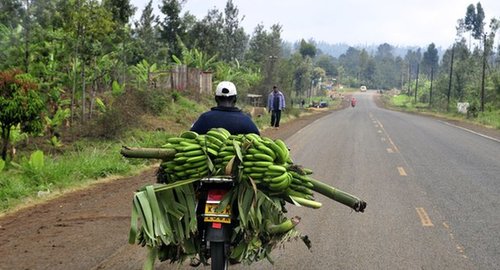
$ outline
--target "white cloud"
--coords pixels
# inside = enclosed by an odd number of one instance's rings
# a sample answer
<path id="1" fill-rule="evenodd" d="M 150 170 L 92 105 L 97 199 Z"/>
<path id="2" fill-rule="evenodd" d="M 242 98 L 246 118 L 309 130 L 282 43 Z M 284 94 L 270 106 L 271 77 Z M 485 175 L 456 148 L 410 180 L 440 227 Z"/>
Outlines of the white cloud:
<path id="1" fill-rule="evenodd" d="M 351 0 L 347 1 L 329 0 L 314 0 L 310 1 L 298 0 L 232 0 L 240 12 L 240 16 L 245 16 L 242 24 L 250 35 L 257 24 L 262 23 L 267 28 L 276 23 L 282 24 L 283 28 L 282 37 L 289 41 L 312 38 L 318 41 L 325 41 L 331 43 L 345 42 L 351 45 L 364 44 L 379 44 L 385 42 L 394 45 L 413 45 L 426 46 L 433 41 L 437 46 L 448 47 L 453 43 L 456 33 L 455 27 L 458 19 L 464 17 L 467 6 L 471 3 L 475 5 L 478 1 L 462 0 L 381 0 L 377 1 L 369 0 Z M 183 8 L 200 19 L 206 15 L 209 9 L 215 7 L 222 11 L 226 4 L 227 0 L 189 0 Z M 487 25 L 492 15 L 500 19 L 500 0 L 484 0 L 480 1 L 485 11 Z M 132 0 L 133 4 L 139 7 L 139 14 L 149 0 Z M 155 7 L 160 4 L 162 0 L 154 0 Z"/>

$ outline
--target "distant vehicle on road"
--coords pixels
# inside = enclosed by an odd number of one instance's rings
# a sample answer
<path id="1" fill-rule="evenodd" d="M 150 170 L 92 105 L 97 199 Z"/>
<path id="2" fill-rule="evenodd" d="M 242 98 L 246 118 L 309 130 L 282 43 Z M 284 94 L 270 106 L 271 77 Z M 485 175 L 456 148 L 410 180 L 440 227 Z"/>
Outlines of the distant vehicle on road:
<path id="1" fill-rule="evenodd" d="M 360 87 L 360 91 L 362 92 L 366 92 L 367 90 L 366 85 L 365 87 L 364 85 Z"/>

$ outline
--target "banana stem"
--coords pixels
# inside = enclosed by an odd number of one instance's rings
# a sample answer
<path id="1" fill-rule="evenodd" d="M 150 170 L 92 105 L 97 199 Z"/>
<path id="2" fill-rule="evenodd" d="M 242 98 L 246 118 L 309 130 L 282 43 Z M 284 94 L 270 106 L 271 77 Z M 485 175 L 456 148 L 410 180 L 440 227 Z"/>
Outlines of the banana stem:
<path id="1" fill-rule="evenodd" d="M 324 183 L 316 179 L 310 178 L 310 180 L 313 185 L 312 190 L 313 190 L 331 199 L 348 206 L 353 209 L 357 212 L 363 212 L 367 204 L 362 200 L 353 195 L 335 188 Z"/>
<path id="2" fill-rule="evenodd" d="M 165 161 L 170 160 L 172 160 L 175 156 L 176 152 L 174 149 L 152 148 L 139 148 L 123 146 L 120 152 L 124 157 L 130 158 L 134 158 L 157 159 L 161 159 Z"/>

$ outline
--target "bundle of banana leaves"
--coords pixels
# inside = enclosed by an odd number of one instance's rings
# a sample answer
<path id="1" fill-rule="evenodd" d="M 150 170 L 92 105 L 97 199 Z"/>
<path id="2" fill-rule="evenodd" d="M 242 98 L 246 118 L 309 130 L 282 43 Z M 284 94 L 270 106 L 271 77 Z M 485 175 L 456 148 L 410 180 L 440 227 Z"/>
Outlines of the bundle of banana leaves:
<path id="1" fill-rule="evenodd" d="M 307 237 L 300 234 L 295 228 L 299 221 L 299 217 L 287 218 L 282 208 L 285 201 L 294 205 L 317 209 L 323 205 L 314 199 L 314 191 L 348 206 L 358 212 L 363 212 L 366 206 L 365 202 L 354 196 L 312 178 L 312 171 L 294 163 L 284 142 L 279 139 L 274 140 L 254 134 L 232 135 L 225 129 L 216 128 L 202 135 L 189 131 L 183 133 L 178 137 L 168 138 L 166 144 L 157 149 L 132 148 L 124 147 L 121 152 L 125 157 L 146 158 L 155 158 L 163 160 L 158 171 L 158 179 L 161 184 L 149 185 L 135 193 L 133 206 L 131 228 L 129 242 L 148 246 L 151 252 L 148 260 L 154 260 L 157 256 L 161 261 L 181 262 L 200 253 L 200 245 L 197 241 L 197 225 L 195 209 L 196 199 L 196 183 L 203 177 L 222 175 L 232 175 L 238 183 L 224 198 L 220 207 L 230 204 L 238 207 L 238 222 L 232 235 L 232 244 L 231 259 L 248 264 L 265 258 L 272 262 L 270 254 L 273 249 L 292 239 L 302 239 L 309 248 L 310 243 Z M 141 224 L 136 223 L 139 218 Z"/>

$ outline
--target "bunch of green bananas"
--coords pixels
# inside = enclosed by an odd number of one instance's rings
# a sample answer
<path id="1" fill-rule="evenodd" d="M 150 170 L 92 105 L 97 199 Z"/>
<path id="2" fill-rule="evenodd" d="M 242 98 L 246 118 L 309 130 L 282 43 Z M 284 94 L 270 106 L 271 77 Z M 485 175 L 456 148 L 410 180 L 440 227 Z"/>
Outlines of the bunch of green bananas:
<path id="1" fill-rule="evenodd" d="M 167 174 L 168 182 L 172 182 L 184 179 L 195 178 L 200 178 L 209 174 L 209 170 L 208 155 L 207 156 L 209 146 L 205 144 L 203 147 L 198 138 L 198 134 L 194 132 L 189 131 L 181 134 L 181 137 L 172 137 L 167 139 L 167 144 L 162 147 L 166 148 L 175 149 L 176 153 L 174 159 L 164 162 L 160 165 Z M 212 151 L 216 154 L 216 149 Z"/>
<path id="2" fill-rule="evenodd" d="M 192 131 L 183 132 L 179 137 L 171 137 L 164 147 L 176 150 L 175 159 L 164 162 L 160 165 L 167 174 L 168 183 L 184 179 L 199 178 L 211 175 L 228 174 L 239 175 L 234 169 L 239 169 L 239 174 L 243 181 L 251 181 L 260 188 L 271 194 L 281 196 L 295 204 L 317 208 L 322 205 L 314 201 L 311 184 L 305 172 L 310 170 L 304 170 L 300 166 L 294 165 L 287 147 L 283 140 L 279 139 L 274 140 L 254 134 L 246 134 L 232 135 L 226 130 L 222 128 L 213 128 L 205 134 L 200 135 Z"/>

